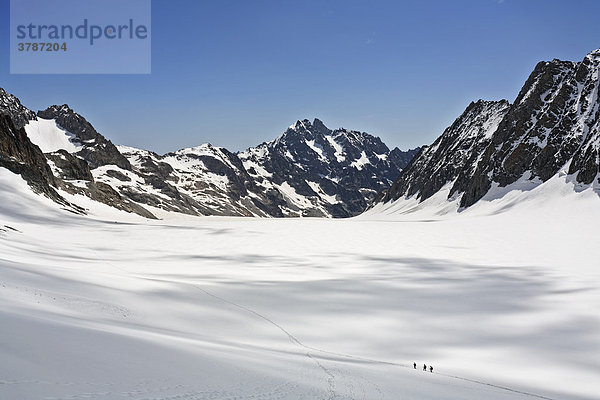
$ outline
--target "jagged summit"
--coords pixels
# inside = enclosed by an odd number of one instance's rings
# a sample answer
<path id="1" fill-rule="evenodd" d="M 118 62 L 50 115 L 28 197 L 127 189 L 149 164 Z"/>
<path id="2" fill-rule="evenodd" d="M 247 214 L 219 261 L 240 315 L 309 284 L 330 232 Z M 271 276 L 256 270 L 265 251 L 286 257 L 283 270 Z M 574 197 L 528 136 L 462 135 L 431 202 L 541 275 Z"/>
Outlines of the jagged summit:
<path id="1" fill-rule="evenodd" d="M 390 151 L 379 139 L 367 134 L 343 129 L 331 130 L 319 119 L 297 121 L 277 139 L 237 154 L 208 143 L 160 155 L 153 152 L 125 146 L 116 146 L 102 135 L 83 117 L 66 104 L 51 106 L 35 114 L 21 105 L 17 98 L 2 91 L 0 98 L 0 113 L 19 119 L 27 132 L 21 135 L 31 140 L 30 147 L 38 152 L 37 162 L 45 159 L 47 174 L 29 180 L 37 184 L 47 181 L 68 193 L 83 195 L 120 209 L 153 218 L 152 208 L 195 215 L 275 216 L 308 216 L 343 217 L 360 214 L 377 192 L 391 183 L 416 151 L 403 152 L 397 149 Z M 14 137 L 14 132 L 10 130 L 5 134 Z"/>
<path id="2" fill-rule="evenodd" d="M 487 107 L 491 105 L 498 104 L 500 104 L 510 106 L 510 102 L 506 99 L 496 100 L 491 100 L 479 99 L 471 102 L 467 107 L 465 111 L 469 111 L 471 109 L 477 107 Z"/>
<path id="3" fill-rule="evenodd" d="M 396 200 L 401 192 L 404 196 L 417 195 L 419 199 L 424 200 L 432 196 L 450 182 L 455 182 L 460 187 L 461 182 L 475 173 L 474 164 L 491 141 L 491 137 L 510 107 L 510 103 L 506 100 L 494 101 L 479 100 L 470 103 L 462 114 L 443 133 L 433 144 L 425 149 L 409 163 L 398 179 L 382 197 L 383 201 Z"/>
<path id="4" fill-rule="evenodd" d="M 17 128 L 22 128 L 30 121 L 36 119 L 36 114 L 22 105 L 19 99 L 13 95 L 7 92 L 2 88 L 0 88 L 0 114 L 9 115 Z"/>
<path id="5" fill-rule="evenodd" d="M 413 159 L 387 192 L 380 196 L 380 200 L 385 202 L 413 196 L 422 201 L 438 193 L 444 186 L 449 188 L 448 199 L 459 199 L 461 207 L 468 207 L 476 203 L 494 187 L 505 187 L 518 181 L 545 182 L 562 171 L 568 173 L 580 185 L 598 184 L 600 160 L 600 112 L 599 91 L 600 49 L 590 53 L 580 62 L 558 60 L 538 62 L 512 105 L 504 100 L 497 102 L 476 101 L 470 104 L 465 111 L 434 143 Z"/>
<path id="6" fill-rule="evenodd" d="M 317 129 L 323 129 L 328 130 L 328 129 L 320 119 L 316 118 L 314 118 L 312 122 L 308 119 L 304 118 L 306 119 L 298 120 L 293 124 L 288 127 L 292 130 L 305 129 L 309 130 L 313 128 Z"/>
<path id="7" fill-rule="evenodd" d="M 301 131 L 299 130 L 304 129 L 306 130 L 311 128 L 312 126 L 311 122 L 307 119 L 302 119 L 304 120 L 298 120 L 293 124 L 289 126 L 288 130 L 297 131 Z"/>
<path id="8" fill-rule="evenodd" d="M 120 153 L 112 142 L 96 131 L 94 127 L 82 116 L 69 107 L 67 104 L 62 105 L 53 105 L 44 110 L 38 111 L 37 116 L 47 120 L 54 120 L 58 126 L 62 128 L 75 137 L 71 139 L 81 147 L 76 154 L 87 161 L 92 169 L 105 165 L 116 165 L 121 168 L 127 170 L 131 170 L 131 166 L 128 160 Z"/>
<path id="9" fill-rule="evenodd" d="M 64 105 L 52 105 L 46 108 L 47 109 L 41 112 L 52 113 L 75 113 L 73 109 L 67 104 L 62 104 Z"/>
<path id="10" fill-rule="evenodd" d="M 274 147 L 287 141 L 315 140 L 315 136 L 331 135 L 331 130 L 325 126 L 321 120 L 315 118 L 312 122 L 308 119 L 298 120 L 293 124 L 276 139 L 270 142 L 264 143 L 271 147 Z"/>
<path id="11" fill-rule="evenodd" d="M 349 216 L 359 214 L 375 196 L 379 192 L 391 183 L 418 149 L 403 152 L 397 149 L 391 150 L 378 138 L 363 132 L 352 131 L 341 128 L 332 131 L 318 118 L 311 122 L 305 118 L 293 124 L 277 139 L 239 153 L 239 157 L 250 174 L 266 192 L 273 189 L 283 191 L 287 212 L 297 215 L 321 216 L 331 214 L 338 216 Z"/>
<path id="12" fill-rule="evenodd" d="M 590 52 L 586 57 L 586 58 L 589 57 L 596 57 L 600 56 L 600 48 L 599 48 L 597 49 L 596 49 Z"/>

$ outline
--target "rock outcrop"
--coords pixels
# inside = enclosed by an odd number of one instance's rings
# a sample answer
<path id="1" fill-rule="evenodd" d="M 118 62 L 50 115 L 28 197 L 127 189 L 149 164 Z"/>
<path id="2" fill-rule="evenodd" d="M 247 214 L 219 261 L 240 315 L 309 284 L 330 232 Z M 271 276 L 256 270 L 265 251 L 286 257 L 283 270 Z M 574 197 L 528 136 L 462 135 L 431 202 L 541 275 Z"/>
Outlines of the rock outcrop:
<path id="1" fill-rule="evenodd" d="M 392 151 L 378 138 L 363 132 L 342 129 L 330 130 L 320 120 L 315 119 L 312 123 L 308 120 L 298 121 L 287 129 L 282 136 L 273 141 L 241 152 L 239 156 L 250 175 L 255 179 L 258 186 L 266 193 L 272 193 L 272 201 L 284 215 L 299 216 L 323 216 L 346 217 L 360 214 L 375 197 L 381 191 L 388 187 L 419 149 L 403 152 L 396 148 Z"/>
<path id="2" fill-rule="evenodd" d="M 460 199 L 460 207 L 469 207 L 485 196 L 493 185 L 505 187 L 521 179 L 545 182 L 565 168 L 579 184 L 588 185 L 598 181 L 600 161 L 600 112 L 599 89 L 600 50 L 594 50 L 580 62 L 554 60 L 538 63 L 512 105 L 505 101 L 493 102 L 480 101 L 471 104 L 461 116 L 430 146 L 415 157 L 390 188 L 379 196 L 378 201 L 386 202 L 404 197 L 417 196 L 421 201 L 429 198 L 446 185 L 451 185 L 448 199 Z"/>
<path id="3" fill-rule="evenodd" d="M 23 106 L 17 98 L 2 91 L 0 99 L 0 111 L 8 120 L 15 120 L 25 129 L 20 138 L 29 142 L 33 156 L 23 162 L 32 171 L 39 169 L 38 178 L 28 180 L 40 187 L 43 176 L 48 185 L 72 194 L 82 195 L 124 211 L 133 212 L 149 218 L 155 218 L 150 208 L 195 215 L 287 217 L 294 216 L 344 217 L 360 214 L 378 192 L 388 187 L 419 149 L 402 152 L 397 148 L 390 151 L 380 139 L 365 133 L 342 129 L 330 130 L 320 121 L 298 121 L 276 140 L 239 153 L 207 144 L 162 155 L 144 150 L 115 145 L 101 134 L 83 117 L 66 105 L 49 107 L 35 114 Z"/>

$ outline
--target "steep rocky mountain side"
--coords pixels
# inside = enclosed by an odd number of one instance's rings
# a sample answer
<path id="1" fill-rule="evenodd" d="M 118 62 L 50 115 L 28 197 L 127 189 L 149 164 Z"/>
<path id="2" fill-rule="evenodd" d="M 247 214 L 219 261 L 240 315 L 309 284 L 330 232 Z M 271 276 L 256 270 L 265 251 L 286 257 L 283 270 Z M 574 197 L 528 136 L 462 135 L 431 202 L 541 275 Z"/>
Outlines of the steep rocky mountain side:
<path id="1" fill-rule="evenodd" d="M 162 155 L 150 151 L 115 145 L 101 134 L 82 116 L 66 105 L 54 105 L 35 114 L 22 105 L 18 99 L 2 90 L 0 94 L 0 114 L 5 116 L 6 124 L 17 122 L 15 129 L 25 129 L 20 140 L 29 142 L 30 157 L 24 157 L 22 163 L 31 171 L 38 170 L 35 181 L 39 191 L 57 198 L 51 189 L 40 190 L 42 182 L 73 195 L 82 195 L 119 209 L 151 218 L 159 210 L 198 215 L 284 217 L 304 216 L 327 217 L 346 217 L 360 214 L 380 191 L 388 187 L 419 149 L 403 152 L 396 148 L 391 151 L 380 139 L 366 133 L 343 129 L 331 130 L 320 121 L 298 121 L 276 140 L 239 153 L 207 144 Z M 12 140 L 6 134 L 3 139 L 7 160 L 11 157 Z"/>
<path id="2" fill-rule="evenodd" d="M 580 62 L 554 60 L 538 63 L 512 105 L 505 101 L 480 101 L 470 104 L 462 115 L 430 146 L 413 159 L 390 188 L 379 196 L 378 201 L 386 202 L 414 196 L 423 201 L 439 191 L 442 187 L 450 186 L 448 199 L 459 199 L 460 207 L 468 207 L 476 203 L 494 187 L 505 187 L 520 180 L 544 182 L 562 171 L 580 185 L 598 184 L 600 160 L 600 113 L 599 88 L 600 50 L 594 50 Z"/>

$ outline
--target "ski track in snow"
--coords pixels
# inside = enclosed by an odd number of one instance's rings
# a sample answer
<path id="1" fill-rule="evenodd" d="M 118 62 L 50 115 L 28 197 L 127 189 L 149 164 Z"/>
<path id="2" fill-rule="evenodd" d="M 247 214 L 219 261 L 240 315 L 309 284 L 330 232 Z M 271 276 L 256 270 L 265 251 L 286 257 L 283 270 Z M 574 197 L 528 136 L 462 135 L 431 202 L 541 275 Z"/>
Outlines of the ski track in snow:
<path id="1" fill-rule="evenodd" d="M 250 313 L 260 318 L 273 325 L 287 335 L 291 342 L 299 346 L 312 351 L 359 361 L 388 365 L 405 368 L 413 368 L 406 364 L 396 363 L 378 360 L 367 359 L 346 354 L 331 352 L 306 345 L 280 325 L 267 317 L 242 305 L 235 303 L 213 294 L 197 285 L 193 286 L 210 296 L 224 302 L 232 305 Z M 438 374 L 438 375 L 470 382 L 503 390 L 526 396 L 548 400 L 556 400 L 556 399 L 522 391 L 481 381 L 448 374 Z M 327 369 L 318 359 L 318 356 L 314 356 L 310 353 L 306 353 L 307 357 L 313 360 L 324 372 L 328 377 L 328 381 L 330 382 L 328 391 L 330 395 L 329 399 L 336 399 L 335 386 L 335 377 L 331 370 Z M 376 390 L 381 394 L 376 385 L 374 385 Z"/>
<path id="2" fill-rule="evenodd" d="M 71 215 L 55 209 L 11 183 L 16 190 L 0 202 L 0 270 L 0 400 L 119 399 L 140 400 L 195 399 L 321 399 L 325 400 L 358 399 L 494 399 L 592 400 L 597 392 L 594 381 L 598 318 L 592 311 L 600 298 L 596 286 L 597 269 L 590 257 L 596 247 L 588 240 L 597 229 L 597 194 L 560 193 L 567 199 L 549 197 L 550 190 L 541 191 L 543 203 L 533 201 L 534 193 L 504 196 L 492 209 L 479 206 L 459 216 L 442 217 L 438 214 L 395 214 L 394 208 L 348 221 L 193 218 L 174 216 L 172 220 L 153 222 L 136 220 L 114 224 L 123 214 L 101 219 Z M 422 358 L 437 367 L 435 374 L 413 371 L 412 360 Z M 411 365 L 384 360 L 411 360 Z M 581 202 L 568 196 L 585 196 Z M 565 232 L 563 226 L 579 227 Z"/>
<path id="3" fill-rule="evenodd" d="M 391 362 L 354 356 L 350 354 L 328 351 L 307 345 L 282 325 L 263 314 L 246 306 L 217 295 L 197 284 L 164 280 L 160 281 L 167 283 L 179 283 L 191 286 L 205 295 L 241 310 L 273 326 L 283 333 L 292 344 L 307 351 L 304 355 L 325 375 L 327 400 L 348 399 L 352 400 L 365 399 L 368 393 L 377 393 L 377 398 L 381 399 L 385 397 L 379 387 L 365 378 L 354 374 L 349 371 L 326 365 L 332 361 L 323 356 L 334 356 L 353 362 L 360 362 L 412 369 L 412 365 Z M 200 399 L 204 400 L 213 399 L 233 400 L 254 399 L 261 400 L 284 399 L 293 387 L 293 383 L 289 382 L 273 387 L 255 388 L 251 390 L 246 388 L 242 391 L 225 392 L 221 391 L 195 391 L 187 385 L 166 385 L 156 387 L 156 381 L 148 387 L 150 382 L 141 382 L 136 385 L 138 389 L 116 392 L 107 390 L 118 383 L 99 384 L 85 381 L 84 386 L 101 387 L 105 390 L 83 392 L 61 397 L 46 396 L 45 400 L 58 400 L 132 398 L 139 400 Z M 108 315 L 120 315 L 125 316 L 132 313 L 125 307 L 76 298 L 63 297 L 58 299 L 67 304 L 82 304 L 87 311 L 91 308 L 101 313 L 108 311 Z M 449 374 L 437 373 L 437 375 L 493 388 L 532 398 L 555 400 L 548 397 L 482 381 Z M 47 386 L 51 385 L 71 387 L 82 384 L 68 381 L 58 382 L 31 380 L 0 380 L 0 387 L 4 385 L 30 385 Z M 56 300 L 56 296 L 34 289 L 8 285 L 2 282 L 2 287 L 9 290 L 12 296 L 39 297 L 47 297 Z M 130 277 L 157 280 L 140 274 L 134 274 L 112 262 L 104 260 L 100 262 L 109 266 Z M 178 394 L 160 395 L 164 392 L 178 392 Z M 340 394 L 342 385 L 345 394 Z"/>
<path id="4" fill-rule="evenodd" d="M 338 357 L 354 362 L 361 362 L 384 365 L 408 369 L 413 369 L 412 365 L 359 357 L 345 353 L 333 352 L 313 347 L 305 344 L 287 329 L 263 314 L 245 306 L 216 295 L 197 284 L 188 284 L 205 295 L 241 310 L 273 326 L 283 333 L 292 344 L 308 351 L 304 355 L 315 364 L 318 369 L 322 371 L 325 376 L 327 384 L 327 400 L 347 399 L 352 400 L 367 399 L 367 393 L 376 393 L 379 399 L 384 399 L 385 397 L 381 389 L 375 384 L 364 377 L 354 375 L 349 371 L 344 371 L 339 368 L 332 368 L 325 365 L 326 359 L 316 353 Z M 196 392 L 167 397 L 144 397 L 138 400 L 200 399 L 204 400 L 213 399 L 233 400 L 254 399 L 260 400 L 281 399 L 285 398 L 282 388 L 293 385 L 289 382 L 273 390 L 250 395 L 244 395 L 219 392 Z M 467 378 L 455 375 L 435 372 L 435 374 L 449 378 L 501 390 L 530 398 L 536 398 L 546 400 L 558 400 L 552 398 L 474 379 Z M 132 275 L 127 269 L 105 260 L 105 263 L 125 274 Z M 344 386 L 348 391 L 344 396 L 339 393 L 339 382 L 343 379 L 347 380 Z M 142 389 L 137 391 L 127 392 L 127 396 L 146 394 Z M 180 388 L 183 384 L 170 387 L 165 387 L 159 390 L 170 390 Z M 83 397 L 70 397 L 64 398 L 97 398 L 84 393 Z M 139 278 L 149 279 L 145 276 L 131 275 Z M 57 398 L 47 398 L 51 400 L 60 400 Z M 163 282 L 174 283 L 172 280 Z"/>
<path id="5" fill-rule="evenodd" d="M 357 358 L 348 355 L 338 354 L 329 352 L 311 347 L 304 344 L 300 340 L 279 324 L 264 315 L 253 310 L 247 307 L 225 299 L 221 297 L 217 296 L 198 285 L 192 285 L 207 295 L 243 310 L 261 319 L 274 326 L 285 334 L 292 343 L 302 348 L 317 352 L 355 359 Z M 313 361 L 324 373 L 326 375 L 328 387 L 327 389 L 328 395 L 328 400 L 332 400 L 339 398 L 336 389 L 336 377 L 333 372 L 324 365 L 323 360 L 319 360 L 318 356 L 314 355 L 307 351 L 306 357 Z M 353 400 L 356 400 L 356 396 L 352 396 L 348 397 Z M 377 386 L 376 389 L 380 394 L 381 392 Z"/>
<path id="6" fill-rule="evenodd" d="M 412 369 L 412 365 L 391 362 L 354 356 L 350 354 L 328 351 L 307 345 L 282 325 L 263 314 L 246 306 L 217 295 L 197 284 L 164 280 L 160 280 L 166 283 L 179 283 L 191 286 L 205 295 L 241 310 L 273 326 L 284 334 L 291 344 L 308 351 L 304 355 L 325 375 L 327 400 L 347 399 L 351 400 L 366 399 L 368 393 L 372 396 L 374 392 L 380 400 L 385 397 L 378 386 L 364 377 L 358 376 L 347 370 L 327 365 L 331 361 L 324 356 L 334 356 L 350 361 L 377 364 Z M 118 392 L 107 390 L 119 383 L 104 383 L 84 382 L 85 386 L 102 388 L 102 390 L 82 392 L 61 397 L 45 396 L 45 400 L 107 399 L 126 398 L 141 400 L 197 399 L 207 400 L 211 399 L 234 400 L 254 399 L 258 400 L 285 399 L 295 384 L 289 382 L 273 387 L 269 385 L 251 390 L 245 387 L 243 391 L 197 391 L 185 384 L 156 386 L 157 382 L 141 382 L 135 385 L 136 389 Z M 126 315 L 132 313 L 124 307 L 75 298 L 63 297 L 58 299 L 67 304 L 84 304 L 87 311 L 90 307 L 101 313 L 107 310 L 109 315 Z M 435 373 L 441 376 L 502 390 L 527 397 L 548 400 L 556 400 L 548 397 L 482 381 L 449 374 Z M 36 380 L 0 380 L 0 386 L 17 385 L 59 386 L 74 387 L 82 384 L 68 381 L 55 382 Z M 39 297 L 43 296 L 57 300 L 53 294 L 29 288 L 23 288 L 2 283 L 2 287 L 9 290 L 12 296 Z M 105 260 L 101 262 L 130 277 L 157 280 L 143 275 L 134 274 L 112 262 Z M 166 392 L 177 392 L 178 394 L 161 395 Z M 341 395 L 342 386 L 345 391 Z M 338 365 L 339 361 L 333 364 Z"/>
<path id="7" fill-rule="evenodd" d="M 305 356 L 319 368 L 325 375 L 327 383 L 327 400 L 346 399 L 352 400 L 365 399 L 367 394 L 367 390 L 364 383 L 357 381 L 361 379 L 369 384 L 377 394 L 380 399 L 384 398 L 383 393 L 379 387 L 365 378 L 361 377 L 352 376 L 350 372 L 339 369 L 332 369 L 325 366 L 324 360 L 317 355 L 307 352 Z M 206 295 L 219 301 L 237 308 L 258 318 L 275 327 L 285 335 L 291 343 L 301 348 L 315 352 L 355 360 L 406 367 L 406 365 L 396 364 L 373 360 L 362 359 L 351 355 L 331 352 L 309 346 L 307 346 L 285 328 L 276 322 L 264 315 L 243 305 L 231 301 L 216 295 L 196 284 L 190 284 L 196 289 Z M 337 387 L 337 382 L 342 378 L 348 381 L 345 386 L 349 389 L 349 395 L 339 395 Z M 247 397 L 239 396 L 230 398 L 235 399 L 241 399 L 245 398 L 252 399 L 274 399 L 282 397 L 264 397 L 264 395 Z M 130 274 L 127 270 L 114 264 L 114 263 L 104 261 L 110 266 L 126 274 Z M 362 394 L 359 398 L 356 394 L 357 389 Z M 275 391 L 274 394 L 279 394 L 279 391 Z M 207 399 L 212 397 L 201 397 Z"/>

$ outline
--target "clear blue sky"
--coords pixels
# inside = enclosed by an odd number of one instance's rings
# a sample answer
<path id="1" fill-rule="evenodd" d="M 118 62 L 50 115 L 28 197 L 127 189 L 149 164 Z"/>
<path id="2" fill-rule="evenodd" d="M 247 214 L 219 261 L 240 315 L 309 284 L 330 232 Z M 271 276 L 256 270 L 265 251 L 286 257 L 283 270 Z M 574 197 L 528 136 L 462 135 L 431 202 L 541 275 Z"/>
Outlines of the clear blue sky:
<path id="1" fill-rule="evenodd" d="M 274 138 L 297 119 L 318 117 L 331 127 L 342 126 L 378 135 L 391 147 L 407 148 L 431 142 L 454 120 L 472 100 L 505 98 L 512 101 L 537 61 L 556 58 L 580 61 L 589 51 L 600 47 L 600 1 L 509 0 L 383 1 L 309 1 L 153 0 L 152 5 L 152 75 L 9 75 L 9 0 L 0 0 L 2 50 L 0 57 L 0 86 L 18 96 L 25 105 L 36 110 L 51 104 L 68 103 L 115 143 L 145 148 L 162 153 L 207 142 L 236 151 Z"/>

